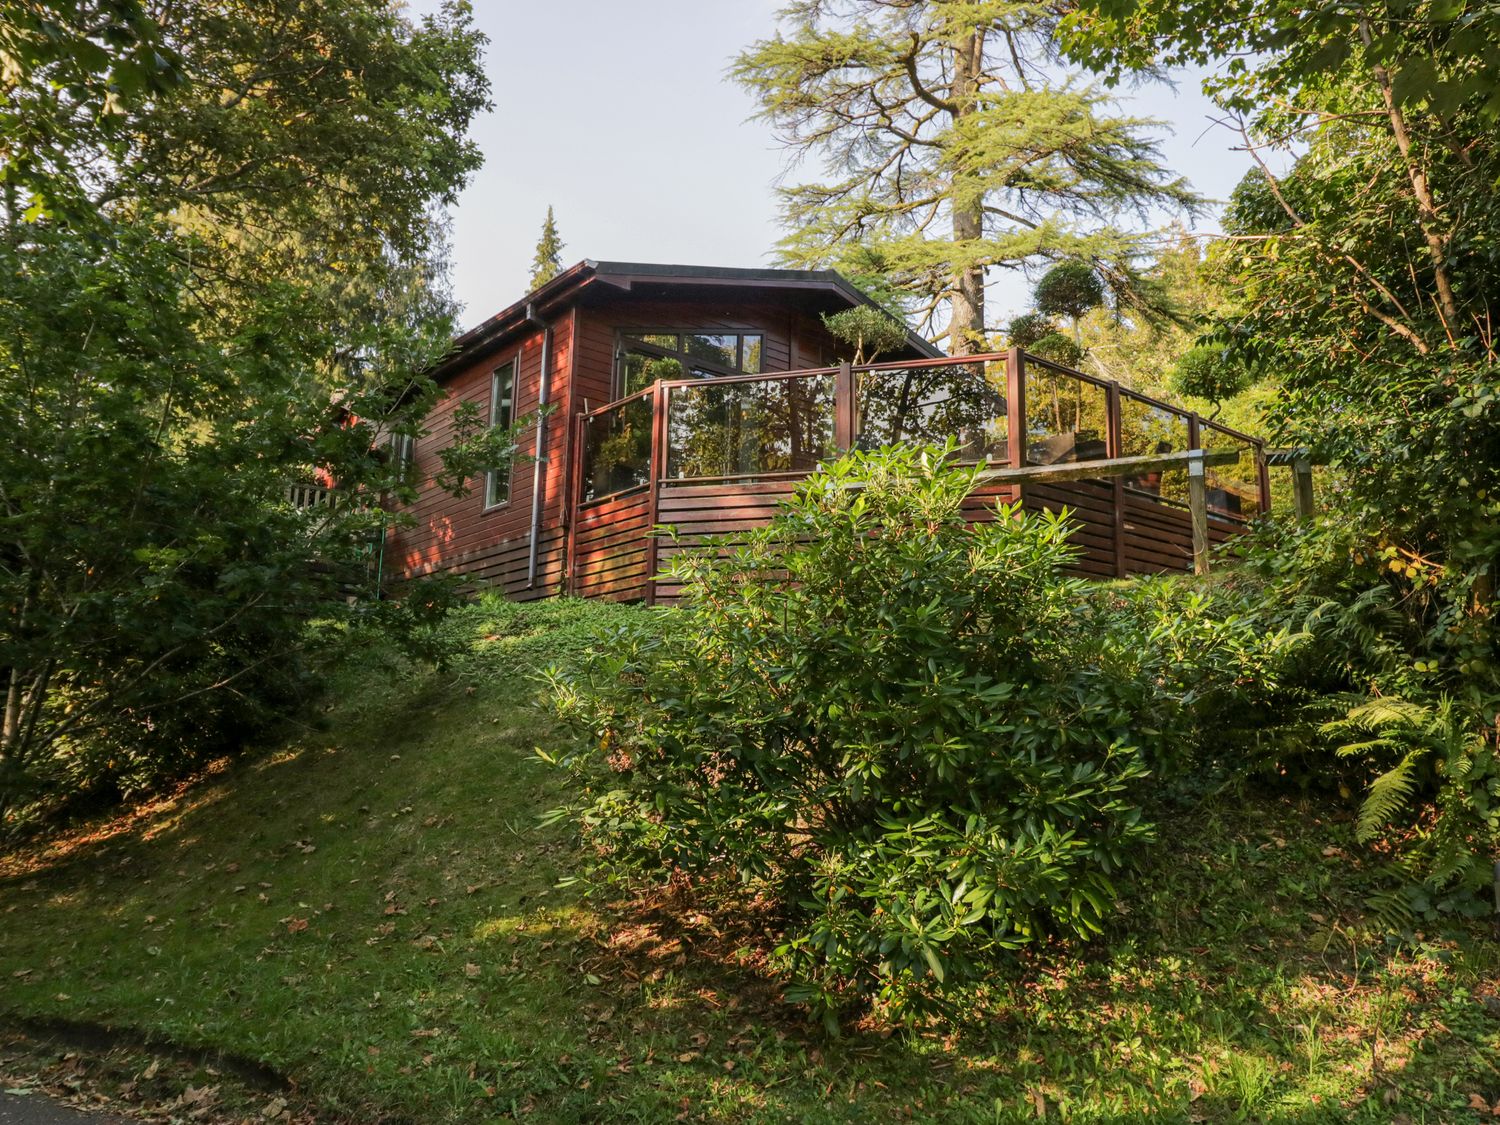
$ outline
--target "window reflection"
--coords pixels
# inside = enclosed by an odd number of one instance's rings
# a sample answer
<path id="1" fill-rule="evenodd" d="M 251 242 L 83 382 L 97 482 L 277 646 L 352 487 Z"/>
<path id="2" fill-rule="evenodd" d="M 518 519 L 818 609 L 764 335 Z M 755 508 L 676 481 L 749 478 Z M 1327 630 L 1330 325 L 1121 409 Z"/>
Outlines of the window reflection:
<path id="1" fill-rule="evenodd" d="M 764 368 L 764 336 L 760 334 L 684 331 L 633 330 L 621 333 L 620 361 L 617 394 L 623 398 L 658 381 L 685 378 L 711 378 L 738 373 L 761 374 Z"/>

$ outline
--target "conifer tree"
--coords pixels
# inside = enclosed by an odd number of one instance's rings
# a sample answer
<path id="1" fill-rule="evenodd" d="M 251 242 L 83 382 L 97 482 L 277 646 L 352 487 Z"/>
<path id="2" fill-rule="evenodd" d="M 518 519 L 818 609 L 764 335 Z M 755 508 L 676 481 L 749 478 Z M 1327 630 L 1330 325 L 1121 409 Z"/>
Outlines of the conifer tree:
<path id="1" fill-rule="evenodd" d="M 984 295 L 986 271 L 1070 259 L 1090 262 L 1125 304 L 1137 298 L 1134 282 L 1152 236 L 1131 230 L 1127 220 L 1159 207 L 1191 210 L 1200 202 L 1183 180 L 1168 173 L 1148 132 L 1155 122 L 1117 113 L 1101 92 L 1064 73 L 1053 45 L 1056 17 L 1050 7 L 1023 0 L 791 0 L 775 37 L 755 43 L 738 57 L 731 73 L 751 92 L 793 156 L 822 164 L 823 179 L 781 189 L 786 235 L 779 245 L 780 261 L 793 267 L 860 265 L 854 272 L 885 274 L 912 296 L 911 310 L 930 332 L 946 308 L 949 351 L 964 355 L 981 346 L 986 330 Z"/>
<path id="2" fill-rule="evenodd" d="M 529 288 L 533 290 L 555 277 L 562 269 L 561 252 L 565 245 L 559 237 L 552 206 L 549 205 L 541 234 L 534 253 Z"/>

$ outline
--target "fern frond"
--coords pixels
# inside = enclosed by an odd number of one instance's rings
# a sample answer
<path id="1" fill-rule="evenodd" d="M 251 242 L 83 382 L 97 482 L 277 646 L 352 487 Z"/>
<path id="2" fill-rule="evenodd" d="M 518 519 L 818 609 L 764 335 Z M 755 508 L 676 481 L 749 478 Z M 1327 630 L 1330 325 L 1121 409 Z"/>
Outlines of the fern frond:
<path id="1" fill-rule="evenodd" d="M 1417 749 L 1408 753 L 1399 764 L 1377 777 L 1371 784 L 1360 810 L 1356 830 L 1356 838 L 1361 842 L 1368 842 L 1399 813 L 1416 786 L 1416 767 L 1426 749 Z"/>
<path id="2" fill-rule="evenodd" d="M 1336 748 L 1335 753 L 1341 757 L 1348 757 L 1378 750 L 1386 750 L 1399 747 L 1401 744 L 1392 739 L 1384 738 L 1378 738 L 1372 740 L 1342 744 Z M 1343 733 L 1340 731 L 1333 731 L 1329 729 L 1336 724 L 1325 724 L 1323 729 L 1324 733 Z"/>
<path id="3" fill-rule="evenodd" d="M 1428 706 L 1397 697 L 1383 697 L 1373 699 L 1351 709 L 1346 717 L 1349 724 L 1375 731 L 1394 726 L 1411 729 L 1420 728 L 1432 719 L 1434 713 Z"/>

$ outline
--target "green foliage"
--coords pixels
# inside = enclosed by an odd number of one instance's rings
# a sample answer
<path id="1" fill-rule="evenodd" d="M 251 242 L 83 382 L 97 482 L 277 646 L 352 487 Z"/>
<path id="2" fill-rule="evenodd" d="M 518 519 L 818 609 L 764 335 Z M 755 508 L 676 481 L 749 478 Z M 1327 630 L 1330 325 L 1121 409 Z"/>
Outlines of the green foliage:
<path id="1" fill-rule="evenodd" d="M 853 350 L 848 359 L 856 365 L 875 362 L 879 355 L 901 348 L 907 341 L 907 327 L 882 309 L 869 306 L 859 306 L 836 313 L 821 315 L 822 323 L 836 339 Z"/>
<path id="2" fill-rule="evenodd" d="M 1208 87 L 1223 107 L 1245 118 L 1249 146 L 1285 146 L 1292 166 L 1281 176 L 1262 164 L 1237 188 L 1225 219 L 1229 238 L 1211 263 L 1230 300 L 1209 337 L 1225 347 L 1225 361 L 1279 379 L 1269 418 L 1279 443 L 1310 448 L 1328 462 L 1336 522 L 1282 538 L 1267 599 L 1266 616 L 1299 614 L 1323 660 L 1303 670 L 1332 733 L 1366 749 L 1330 764 L 1326 747 L 1303 739 L 1321 770 L 1368 793 L 1365 822 L 1430 891 L 1474 884 L 1494 836 L 1485 790 L 1500 693 L 1495 564 L 1500 551 L 1500 445 L 1496 444 L 1498 345 L 1492 321 L 1500 217 L 1492 202 L 1500 168 L 1497 81 L 1500 70 L 1500 17 L 1491 5 L 1427 3 L 1310 9 L 1280 0 L 1236 0 L 1231 3 L 1085 3 L 1066 21 L 1073 53 L 1113 72 L 1167 62 L 1225 60 Z"/>
<path id="3" fill-rule="evenodd" d="M 1217 417 L 1225 400 L 1235 397 L 1246 390 L 1251 380 L 1251 372 L 1221 345 L 1196 345 L 1182 354 L 1173 369 L 1171 379 L 1173 389 L 1180 395 L 1205 399 L 1213 405 L 1212 417 Z"/>
<path id="4" fill-rule="evenodd" d="M 973 351 L 986 336 L 983 279 L 987 270 L 1069 257 L 1099 262 L 1117 292 L 1133 292 L 1150 236 L 1136 231 L 1135 214 L 1151 207 L 1192 211 L 1201 200 L 1165 168 L 1149 133 L 1158 123 L 1121 114 L 1099 90 L 1058 74 L 1053 10 L 1020 0 L 960 4 L 923 0 L 892 5 L 881 0 L 796 0 L 781 13 L 781 29 L 742 52 L 731 69 L 792 153 L 822 164 L 823 177 L 783 189 L 782 262 L 803 268 L 833 265 L 859 275 L 881 275 L 909 294 L 914 324 L 946 330 L 954 354 Z"/>
<path id="5" fill-rule="evenodd" d="M 1063 366 L 1076 369 L 1082 362 L 1086 354 L 1083 348 L 1070 337 L 1062 333 L 1054 331 L 1036 340 L 1028 350 L 1033 354 Z"/>
<path id="6" fill-rule="evenodd" d="M 1016 316 L 1008 323 L 1005 334 L 1008 345 L 1026 350 L 1033 350 L 1036 344 L 1045 338 L 1058 334 L 1057 326 L 1051 318 L 1040 313 L 1032 312 Z"/>
<path id="7" fill-rule="evenodd" d="M 743 906 L 759 900 L 775 911 L 781 936 L 774 960 L 788 980 L 787 996 L 832 1020 L 872 997 L 895 1009 L 921 1004 L 989 970 L 996 956 L 1052 933 L 1085 936 L 1099 932 L 1116 898 L 1114 878 L 1151 834 L 1138 794 L 1147 770 L 1133 691 L 1117 691 L 1072 621 L 1084 584 L 1058 576 L 1071 555 L 1062 518 L 1001 509 L 995 522 L 968 526 L 960 509 L 974 476 L 932 451 L 895 450 L 848 456 L 801 484 L 786 510 L 725 560 L 712 549 L 675 558 L 669 576 L 684 585 L 688 602 L 659 627 L 612 635 L 585 670 L 552 676 L 560 714 L 580 736 L 576 748 L 550 759 L 570 771 L 582 801 L 571 811 L 615 874 L 651 878 L 679 873 L 740 884 L 724 889 Z"/>
<path id="8" fill-rule="evenodd" d="M 1060 315 L 1075 320 L 1104 303 L 1105 289 L 1097 273 L 1088 263 L 1076 261 L 1064 261 L 1050 268 L 1038 281 L 1033 292 L 1033 299 L 1038 312 L 1048 316 Z"/>
<path id="9" fill-rule="evenodd" d="M 1361 703 L 1322 729 L 1335 739 L 1352 739 L 1339 745 L 1337 754 L 1383 766 L 1395 761 L 1370 781 L 1358 818 L 1358 839 L 1368 843 L 1402 828 L 1401 855 L 1405 869 L 1435 899 L 1452 890 L 1482 894 L 1490 888 L 1493 856 L 1500 853 L 1500 762 L 1493 726 L 1477 726 L 1473 714 L 1450 698 L 1437 697 L 1431 704 L 1384 697 Z M 1417 798 L 1436 793 L 1430 813 Z"/>
<path id="10" fill-rule="evenodd" d="M 553 208 L 549 205 L 539 240 L 535 249 L 528 289 L 533 290 L 544 284 L 558 274 L 562 267 L 561 254 L 564 244 L 559 235 L 553 212 Z"/>
<path id="11" fill-rule="evenodd" d="M 375 632 L 347 638 L 322 705 L 262 759 L 215 772 L 176 796 L 30 848 L 0 847 L 0 1013 L 9 1023 L 59 1021 L 132 1027 L 159 1044 L 182 1043 L 256 1060 L 295 1085 L 294 1117 L 480 1125 L 510 1114 L 538 1121 L 633 1125 L 674 1120 L 687 1098 L 703 1117 L 747 1125 L 847 1125 L 852 1120 L 938 1125 L 1035 1122 L 1039 1088 L 1051 1121 L 1237 1121 L 1253 1115 L 1321 1121 L 1465 1120 L 1469 1091 L 1491 1089 L 1496 1024 L 1475 999 L 1494 987 L 1500 951 L 1487 925 L 1452 920 L 1412 927 L 1425 937 L 1392 942 L 1362 901 L 1380 881 L 1327 797 L 1294 801 L 1243 788 L 1161 816 L 1152 860 L 1121 881 L 1121 908 L 1097 942 L 1041 944 L 954 998 L 952 1024 L 896 1035 L 872 1019 L 834 1042 L 798 1025 L 772 1003 L 755 949 L 775 920 L 755 914 L 742 927 L 701 900 L 666 894 L 589 902 L 558 880 L 581 858 L 559 831 L 536 827 L 536 816 L 559 801 L 559 776 L 528 761 L 534 747 L 556 752 L 566 735 L 529 706 L 518 677 L 544 659 L 575 661 L 593 643 L 578 633 L 582 618 L 671 622 L 671 613 L 561 600 L 545 604 L 465 606 L 440 627 L 460 651 L 448 672 L 405 660 Z M 278 1092 L 259 1089 L 235 1104 L 228 1075 L 208 1077 L 226 1113 L 259 1120 Z M 138 1108 L 178 1101 L 167 1063 L 140 1084 Z M 1399 1084 L 1370 1099 L 1394 1051 L 1403 1057 Z M 6 1048 L 8 1087 L 30 1072 Z M 183 1082 L 204 1088 L 202 1066 L 183 1066 Z"/>
<path id="12" fill-rule="evenodd" d="M 384 501 L 410 497 L 414 483 L 383 452 L 390 435 L 417 436 L 437 388 L 421 374 L 447 346 L 453 318 L 443 285 L 442 232 L 430 209 L 452 199 L 478 159 L 464 131 L 485 100 L 476 36 L 461 5 L 414 23 L 383 3 L 107 4 L 45 0 L 0 30 L 5 66 L 5 185 L 0 211 L 0 387 L 12 423 L 0 462 L 0 825 L 78 797 L 146 789 L 244 741 L 243 735 L 310 694 L 309 618 L 358 616 L 419 634 L 449 596 L 442 588 L 415 591 L 402 608 L 350 606 L 350 596 L 375 596 L 380 542 L 394 520 Z M 334 484 L 299 510 L 288 490 Z M 145 65 L 161 69 L 160 81 L 140 77 Z"/>
<path id="13" fill-rule="evenodd" d="M 1391 855 L 1404 886 L 1398 897 L 1404 911 L 1482 910 L 1500 837 L 1500 771 L 1495 754 L 1494 699 L 1465 686 L 1452 670 L 1454 647 L 1467 648 L 1435 586 L 1410 592 L 1409 564 L 1394 548 L 1368 553 L 1368 531 L 1341 519 L 1326 518 L 1310 525 L 1261 528 L 1248 557 L 1243 593 L 1257 620 L 1300 638 L 1263 719 L 1255 757 L 1265 772 L 1348 797 L 1363 792 L 1358 837 Z"/>

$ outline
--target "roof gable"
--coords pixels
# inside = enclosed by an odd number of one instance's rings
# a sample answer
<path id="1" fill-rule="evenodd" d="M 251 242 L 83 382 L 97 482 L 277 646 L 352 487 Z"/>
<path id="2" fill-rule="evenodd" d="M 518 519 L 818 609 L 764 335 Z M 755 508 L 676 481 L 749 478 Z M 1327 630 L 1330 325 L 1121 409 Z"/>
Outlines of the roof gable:
<path id="1" fill-rule="evenodd" d="M 836 271 L 725 267 L 584 260 L 566 269 L 518 301 L 458 336 L 450 352 L 435 366 L 434 373 L 439 378 L 456 370 L 470 359 L 502 345 L 508 337 L 535 319 L 543 319 L 571 303 L 585 287 L 603 284 L 628 291 L 636 282 L 708 288 L 720 286 L 774 290 L 813 290 L 834 295 L 851 307 L 862 305 L 878 307 L 875 301 Z M 944 354 L 924 338 L 908 329 L 908 346 L 921 355 L 936 358 Z"/>

